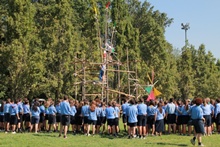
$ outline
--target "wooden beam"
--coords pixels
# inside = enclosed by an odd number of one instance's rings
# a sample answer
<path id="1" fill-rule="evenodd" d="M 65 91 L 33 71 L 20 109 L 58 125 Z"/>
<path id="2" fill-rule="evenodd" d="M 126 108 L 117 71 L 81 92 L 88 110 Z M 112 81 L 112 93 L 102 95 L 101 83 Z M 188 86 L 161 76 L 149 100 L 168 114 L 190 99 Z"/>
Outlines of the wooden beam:
<path id="1" fill-rule="evenodd" d="M 92 96 L 95 95 L 93 96 L 100 95 L 102 94 L 85 94 L 85 96 Z M 83 94 L 78 94 L 81 96 Z"/>
<path id="2" fill-rule="evenodd" d="M 123 92 L 120 92 L 115 90 L 107 89 L 108 91 L 116 93 L 122 94 L 129 97 L 133 97 L 134 99 L 135 96 L 127 94 Z"/>
<path id="3" fill-rule="evenodd" d="M 113 71 L 118 72 L 116 71 L 121 72 L 134 73 L 136 73 L 134 71 L 130 71 L 122 70 L 117 70 L 109 69 L 105 69 L 108 71 Z"/>

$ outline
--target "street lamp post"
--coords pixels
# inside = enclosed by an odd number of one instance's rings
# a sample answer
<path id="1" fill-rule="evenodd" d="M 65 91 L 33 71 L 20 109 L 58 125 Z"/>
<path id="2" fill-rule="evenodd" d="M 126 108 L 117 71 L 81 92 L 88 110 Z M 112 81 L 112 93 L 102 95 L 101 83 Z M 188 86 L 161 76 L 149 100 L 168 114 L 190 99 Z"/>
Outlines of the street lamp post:
<path id="1" fill-rule="evenodd" d="M 182 28 L 181 29 L 185 30 L 185 48 L 187 45 L 187 41 L 188 43 L 187 36 L 187 30 L 191 29 L 190 28 L 189 23 L 183 24 L 182 22 L 181 24 Z"/>

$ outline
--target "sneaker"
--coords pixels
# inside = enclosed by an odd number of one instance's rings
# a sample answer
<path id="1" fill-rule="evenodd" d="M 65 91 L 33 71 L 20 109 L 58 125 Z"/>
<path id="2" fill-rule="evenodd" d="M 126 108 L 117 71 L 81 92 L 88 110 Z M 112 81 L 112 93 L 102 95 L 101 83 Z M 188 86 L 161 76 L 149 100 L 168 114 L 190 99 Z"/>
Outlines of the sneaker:
<path id="1" fill-rule="evenodd" d="M 143 139 L 146 139 L 146 137 L 143 137 Z"/>
<path id="2" fill-rule="evenodd" d="M 16 134 L 15 130 L 14 132 L 13 130 L 12 134 Z"/>
<path id="3" fill-rule="evenodd" d="M 64 139 L 66 139 L 68 137 L 64 135 Z"/>
<path id="4" fill-rule="evenodd" d="M 60 133 L 58 137 L 61 137 L 61 135 Z"/>
<path id="5" fill-rule="evenodd" d="M 195 145 L 195 141 L 196 140 L 192 139 L 190 141 L 192 145 Z"/>
<path id="6" fill-rule="evenodd" d="M 87 134 L 87 136 L 92 136 L 89 134 Z"/>
<path id="7" fill-rule="evenodd" d="M 201 145 L 197 145 L 200 146 L 205 146 L 203 144 L 199 144 Z"/>
<path id="8" fill-rule="evenodd" d="M 6 134 L 9 132 L 5 131 L 5 135 Z"/>

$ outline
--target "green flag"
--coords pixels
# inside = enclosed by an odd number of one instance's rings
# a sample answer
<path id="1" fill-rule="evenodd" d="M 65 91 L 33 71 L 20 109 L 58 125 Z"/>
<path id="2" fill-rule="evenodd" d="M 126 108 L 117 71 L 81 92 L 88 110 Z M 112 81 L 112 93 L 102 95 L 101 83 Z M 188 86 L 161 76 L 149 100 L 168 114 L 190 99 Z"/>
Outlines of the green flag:
<path id="1" fill-rule="evenodd" d="M 151 90 L 152 90 L 152 86 L 148 86 L 144 88 L 146 89 L 145 90 L 150 94 Z"/>

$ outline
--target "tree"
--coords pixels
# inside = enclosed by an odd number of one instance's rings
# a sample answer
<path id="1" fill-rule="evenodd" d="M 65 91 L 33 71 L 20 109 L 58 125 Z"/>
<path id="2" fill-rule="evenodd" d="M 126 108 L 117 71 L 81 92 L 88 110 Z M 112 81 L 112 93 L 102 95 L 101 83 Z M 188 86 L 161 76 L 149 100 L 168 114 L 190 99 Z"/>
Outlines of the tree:
<path id="1" fill-rule="evenodd" d="M 179 86 L 181 94 L 183 99 L 192 98 L 194 96 L 195 88 L 193 84 L 194 70 L 193 72 L 192 65 L 192 50 L 194 50 L 194 48 L 193 46 L 187 47 L 187 46 L 182 49 L 182 54 L 180 59 L 178 63 L 178 70 L 180 74 L 180 81 Z"/>

